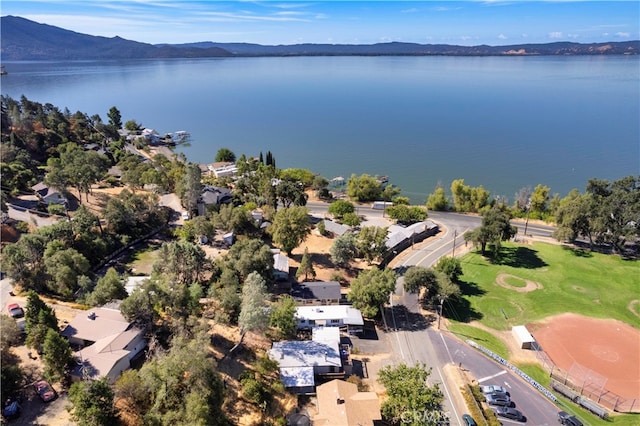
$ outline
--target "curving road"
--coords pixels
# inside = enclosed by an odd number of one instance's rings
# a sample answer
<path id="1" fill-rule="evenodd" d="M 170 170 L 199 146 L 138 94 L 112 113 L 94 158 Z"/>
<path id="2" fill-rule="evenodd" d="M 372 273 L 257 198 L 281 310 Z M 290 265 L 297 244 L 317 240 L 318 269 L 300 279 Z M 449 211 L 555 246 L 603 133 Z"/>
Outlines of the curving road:
<path id="1" fill-rule="evenodd" d="M 557 409 L 554 404 L 507 368 L 488 358 L 449 333 L 440 332 L 437 317 L 429 324 L 419 324 L 419 318 L 423 317 L 420 308 L 418 295 L 404 292 L 402 277 L 399 277 L 395 293 L 390 297 L 393 304 L 390 310 L 391 326 L 394 330 L 391 337 L 396 355 L 404 362 L 410 364 L 421 362 L 432 368 L 432 380 L 441 384 L 445 395 L 444 409 L 449 412 L 452 424 L 459 424 L 465 407 L 457 392 L 456 385 L 448 381 L 443 370 L 445 366 L 460 366 L 482 384 L 498 384 L 508 389 L 516 406 L 527 418 L 527 424 L 538 425 L 550 425 L 556 423 Z M 430 212 L 430 218 L 441 226 L 442 232 L 418 249 L 405 252 L 395 269 L 400 274 L 411 266 L 432 267 L 442 256 L 453 254 L 465 244 L 462 234 L 481 225 L 481 218 L 462 214 L 437 212 Z M 551 237 L 554 228 L 548 226 L 528 224 L 526 234 L 541 237 Z M 524 228 L 524 222 L 514 221 L 520 233 Z M 507 419 L 501 419 L 503 424 L 518 423 Z"/>
<path id="2" fill-rule="evenodd" d="M 516 406 L 527 418 L 527 424 L 544 426 L 556 423 L 557 409 L 554 404 L 509 369 L 487 357 L 449 333 L 440 331 L 437 318 L 424 318 L 417 295 L 404 292 L 402 273 L 410 266 L 432 267 L 443 255 L 455 255 L 465 244 L 463 234 L 481 225 L 481 217 L 447 212 L 429 212 L 429 218 L 440 225 L 441 231 L 435 237 L 416 247 L 405 250 L 394 264 L 399 276 L 395 293 L 390 296 L 390 306 L 385 316 L 391 330 L 389 337 L 396 361 L 412 365 L 418 362 L 432 368 L 431 381 L 439 384 L 445 396 L 444 411 L 448 414 L 452 425 L 461 424 L 461 417 L 467 409 L 460 396 L 456 382 L 444 372 L 447 365 L 450 375 L 461 373 L 455 369 L 464 369 L 464 373 L 476 378 L 482 384 L 496 384 L 507 388 Z M 518 227 L 518 235 L 531 237 L 550 238 L 555 228 L 521 220 L 515 220 L 511 223 Z M 307 205 L 312 215 L 326 217 L 328 204 L 313 202 Z M 360 206 L 357 213 L 372 219 L 383 218 L 382 211 Z M 501 419 L 502 424 L 522 424 L 508 419 Z"/>

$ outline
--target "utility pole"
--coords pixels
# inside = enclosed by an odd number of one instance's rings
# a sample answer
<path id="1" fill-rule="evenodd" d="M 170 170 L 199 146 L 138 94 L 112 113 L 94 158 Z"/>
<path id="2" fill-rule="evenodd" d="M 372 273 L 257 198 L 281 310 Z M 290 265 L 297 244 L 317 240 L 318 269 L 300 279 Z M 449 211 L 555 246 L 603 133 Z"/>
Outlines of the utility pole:
<path id="1" fill-rule="evenodd" d="M 524 236 L 526 237 L 527 230 L 529 217 L 531 205 L 531 199 L 530 197 L 527 203 L 527 212 L 524 231 Z"/>
<path id="2" fill-rule="evenodd" d="M 452 257 L 455 257 L 455 248 L 456 244 L 457 230 L 454 230 L 453 242 L 452 253 Z"/>
<path id="3" fill-rule="evenodd" d="M 443 314 L 443 304 L 444 298 L 440 298 L 440 302 L 438 316 L 438 330 L 440 330 L 440 326 L 441 318 Z"/>

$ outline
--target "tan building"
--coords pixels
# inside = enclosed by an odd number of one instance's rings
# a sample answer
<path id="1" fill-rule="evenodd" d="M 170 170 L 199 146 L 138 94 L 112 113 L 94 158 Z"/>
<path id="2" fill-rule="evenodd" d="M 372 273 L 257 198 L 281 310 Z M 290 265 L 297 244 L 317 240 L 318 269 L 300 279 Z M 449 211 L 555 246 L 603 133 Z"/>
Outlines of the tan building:
<path id="1" fill-rule="evenodd" d="M 359 425 L 364 426 L 380 424 L 382 418 L 380 408 L 380 402 L 375 392 L 358 392 L 357 387 L 355 384 L 339 380 L 333 380 L 316 387 L 318 415 L 313 418 L 314 425 L 341 426 L 352 426 Z"/>

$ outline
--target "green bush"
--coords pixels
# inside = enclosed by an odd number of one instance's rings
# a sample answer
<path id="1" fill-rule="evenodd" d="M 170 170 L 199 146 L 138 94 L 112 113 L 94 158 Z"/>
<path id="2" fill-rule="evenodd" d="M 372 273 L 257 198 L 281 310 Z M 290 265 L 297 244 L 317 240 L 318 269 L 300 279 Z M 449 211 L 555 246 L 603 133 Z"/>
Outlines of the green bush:
<path id="1" fill-rule="evenodd" d="M 242 390 L 243 396 L 249 401 L 259 404 L 265 401 L 267 393 L 262 383 L 252 377 L 248 377 L 241 380 Z"/>
<path id="2" fill-rule="evenodd" d="M 320 221 L 317 226 L 318 231 L 322 236 L 326 236 L 326 229 L 324 220 L 322 221 Z"/>
<path id="3" fill-rule="evenodd" d="M 346 225 L 353 227 L 359 226 L 361 222 L 360 218 L 357 214 L 353 213 L 346 213 L 342 218 L 341 222 Z"/>

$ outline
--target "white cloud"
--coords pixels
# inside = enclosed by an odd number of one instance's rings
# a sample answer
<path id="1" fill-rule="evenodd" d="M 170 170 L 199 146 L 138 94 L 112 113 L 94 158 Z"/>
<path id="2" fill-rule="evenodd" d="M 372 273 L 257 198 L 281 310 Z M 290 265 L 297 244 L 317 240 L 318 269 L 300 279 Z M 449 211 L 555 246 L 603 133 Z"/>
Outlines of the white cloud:
<path id="1" fill-rule="evenodd" d="M 563 33 L 561 32 L 550 32 L 549 34 L 548 32 L 548 37 L 554 39 L 558 39 L 563 38 Z"/>
<path id="2" fill-rule="evenodd" d="M 508 37 L 505 35 L 501 33 L 501 34 L 498 35 L 498 38 L 502 40 L 506 40 Z"/>
<path id="3" fill-rule="evenodd" d="M 576 39 L 580 37 L 579 34 L 577 34 L 569 33 L 568 35 L 567 33 L 567 38 L 572 39 Z"/>
<path id="4" fill-rule="evenodd" d="M 632 35 L 628 32 L 618 32 L 614 34 L 616 35 L 614 36 L 624 38 L 628 38 Z"/>
<path id="5" fill-rule="evenodd" d="M 521 38 L 527 38 L 528 36 L 528 34 L 524 33 L 522 33 L 521 36 Z"/>
<path id="6" fill-rule="evenodd" d="M 401 10 L 401 13 L 415 13 L 419 11 L 417 8 L 411 8 L 407 9 Z"/>

